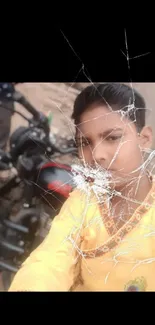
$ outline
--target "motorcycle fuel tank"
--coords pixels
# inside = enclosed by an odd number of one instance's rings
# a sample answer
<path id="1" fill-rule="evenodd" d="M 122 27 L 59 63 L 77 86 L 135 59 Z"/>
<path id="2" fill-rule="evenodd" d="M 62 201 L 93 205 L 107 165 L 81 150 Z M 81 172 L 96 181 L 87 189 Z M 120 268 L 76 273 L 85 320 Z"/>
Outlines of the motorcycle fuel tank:
<path id="1" fill-rule="evenodd" d="M 50 204 L 55 207 L 60 206 L 61 208 L 61 203 L 63 204 L 65 200 L 69 197 L 69 194 L 74 188 L 72 177 L 71 167 L 70 166 L 52 162 L 44 164 L 43 164 L 40 168 L 38 172 L 37 179 L 36 184 L 37 182 L 37 187 L 42 191 L 44 198 Z"/>

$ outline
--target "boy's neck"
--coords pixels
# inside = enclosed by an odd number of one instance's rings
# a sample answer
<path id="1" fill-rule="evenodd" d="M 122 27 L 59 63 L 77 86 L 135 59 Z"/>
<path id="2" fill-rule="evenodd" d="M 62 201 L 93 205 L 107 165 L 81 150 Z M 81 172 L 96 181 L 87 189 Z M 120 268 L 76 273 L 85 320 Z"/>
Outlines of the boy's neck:
<path id="1" fill-rule="evenodd" d="M 137 180 L 134 185 L 132 182 L 132 184 L 128 186 L 121 190 L 121 192 L 122 196 L 120 197 L 116 196 L 112 198 L 111 203 L 113 214 L 115 217 L 119 217 L 120 213 L 124 214 L 124 218 L 126 216 L 130 217 L 145 199 L 150 190 L 152 186 L 152 183 L 149 178 L 147 174 L 144 174 L 140 179 L 138 184 Z"/>

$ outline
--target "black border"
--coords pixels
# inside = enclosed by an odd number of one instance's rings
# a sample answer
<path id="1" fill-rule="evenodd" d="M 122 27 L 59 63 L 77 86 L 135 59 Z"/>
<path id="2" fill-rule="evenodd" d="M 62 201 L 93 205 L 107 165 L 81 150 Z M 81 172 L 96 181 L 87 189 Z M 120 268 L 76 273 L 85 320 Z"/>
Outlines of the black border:
<path id="1" fill-rule="evenodd" d="M 0 293 L 0 298 L 1 314 L 3 313 L 16 322 L 17 319 L 23 322 L 27 317 L 31 323 L 32 322 L 42 321 L 50 323 L 61 321 L 73 324 L 80 321 L 80 323 L 92 321 L 93 323 L 99 321 L 105 323 L 128 322 L 128 321 L 133 323 L 137 320 L 139 325 L 141 321 L 149 323 L 149 318 L 154 319 L 154 302 L 155 292 L 139 292 L 135 293 L 123 292 L 125 293 L 117 292 L 73 292 L 75 293 L 67 292 L 49 292 L 44 293 L 26 292 L 20 293 L 20 292 Z"/>
<path id="2" fill-rule="evenodd" d="M 34 32 L 31 31 L 28 36 L 22 38 L 14 44 L 14 48 L 11 50 L 9 43 L 7 39 L 0 53 L 1 69 L 0 80 L 5 81 L 28 82 L 33 81 L 46 82 L 71 82 L 75 81 L 82 82 L 88 82 L 88 76 L 94 82 L 114 81 L 123 82 L 133 81 L 134 82 L 144 82 L 155 81 L 155 63 L 154 40 L 154 32 L 153 28 L 147 29 L 147 24 L 141 24 L 137 30 L 137 22 L 132 29 L 122 27 L 118 29 L 117 24 L 110 29 L 111 21 L 109 23 L 103 22 L 102 27 L 91 23 L 87 28 L 80 28 L 80 22 L 77 27 L 71 26 L 67 28 L 62 26 L 47 28 L 46 32 L 43 30 L 41 34 L 38 29 Z M 126 54 L 125 37 L 126 32 L 129 51 L 129 56 L 133 57 L 150 52 L 149 54 L 130 60 L 130 74 L 127 61 L 122 51 Z"/>

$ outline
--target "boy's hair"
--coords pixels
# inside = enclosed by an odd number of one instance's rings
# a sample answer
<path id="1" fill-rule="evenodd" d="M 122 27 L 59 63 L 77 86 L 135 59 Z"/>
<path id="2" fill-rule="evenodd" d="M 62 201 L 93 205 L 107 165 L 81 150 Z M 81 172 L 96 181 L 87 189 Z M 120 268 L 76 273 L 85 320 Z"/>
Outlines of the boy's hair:
<path id="1" fill-rule="evenodd" d="M 79 124 L 81 115 L 85 112 L 88 108 L 95 107 L 95 105 L 102 104 L 108 107 L 108 104 L 114 111 L 119 110 L 125 112 L 127 117 L 134 122 L 136 126 L 139 133 L 145 125 L 145 111 L 146 106 L 144 98 L 134 89 L 124 84 L 118 83 L 105 83 L 99 84 L 91 85 L 85 88 L 77 97 L 75 101 L 74 106 L 72 117 L 74 119 L 75 125 Z"/>

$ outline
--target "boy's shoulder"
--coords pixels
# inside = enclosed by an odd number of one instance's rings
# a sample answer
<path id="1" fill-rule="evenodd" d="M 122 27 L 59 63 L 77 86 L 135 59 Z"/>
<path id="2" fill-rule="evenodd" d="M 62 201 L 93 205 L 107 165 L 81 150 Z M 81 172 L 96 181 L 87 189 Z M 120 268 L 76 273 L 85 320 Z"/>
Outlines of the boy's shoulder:
<path id="1" fill-rule="evenodd" d="M 96 202 L 94 194 L 91 190 L 91 192 L 87 192 L 79 189 L 77 188 L 75 188 L 71 193 L 70 191 L 69 198 L 79 201 L 77 200 L 80 200 L 80 202 L 93 203 L 95 200 Z"/>

